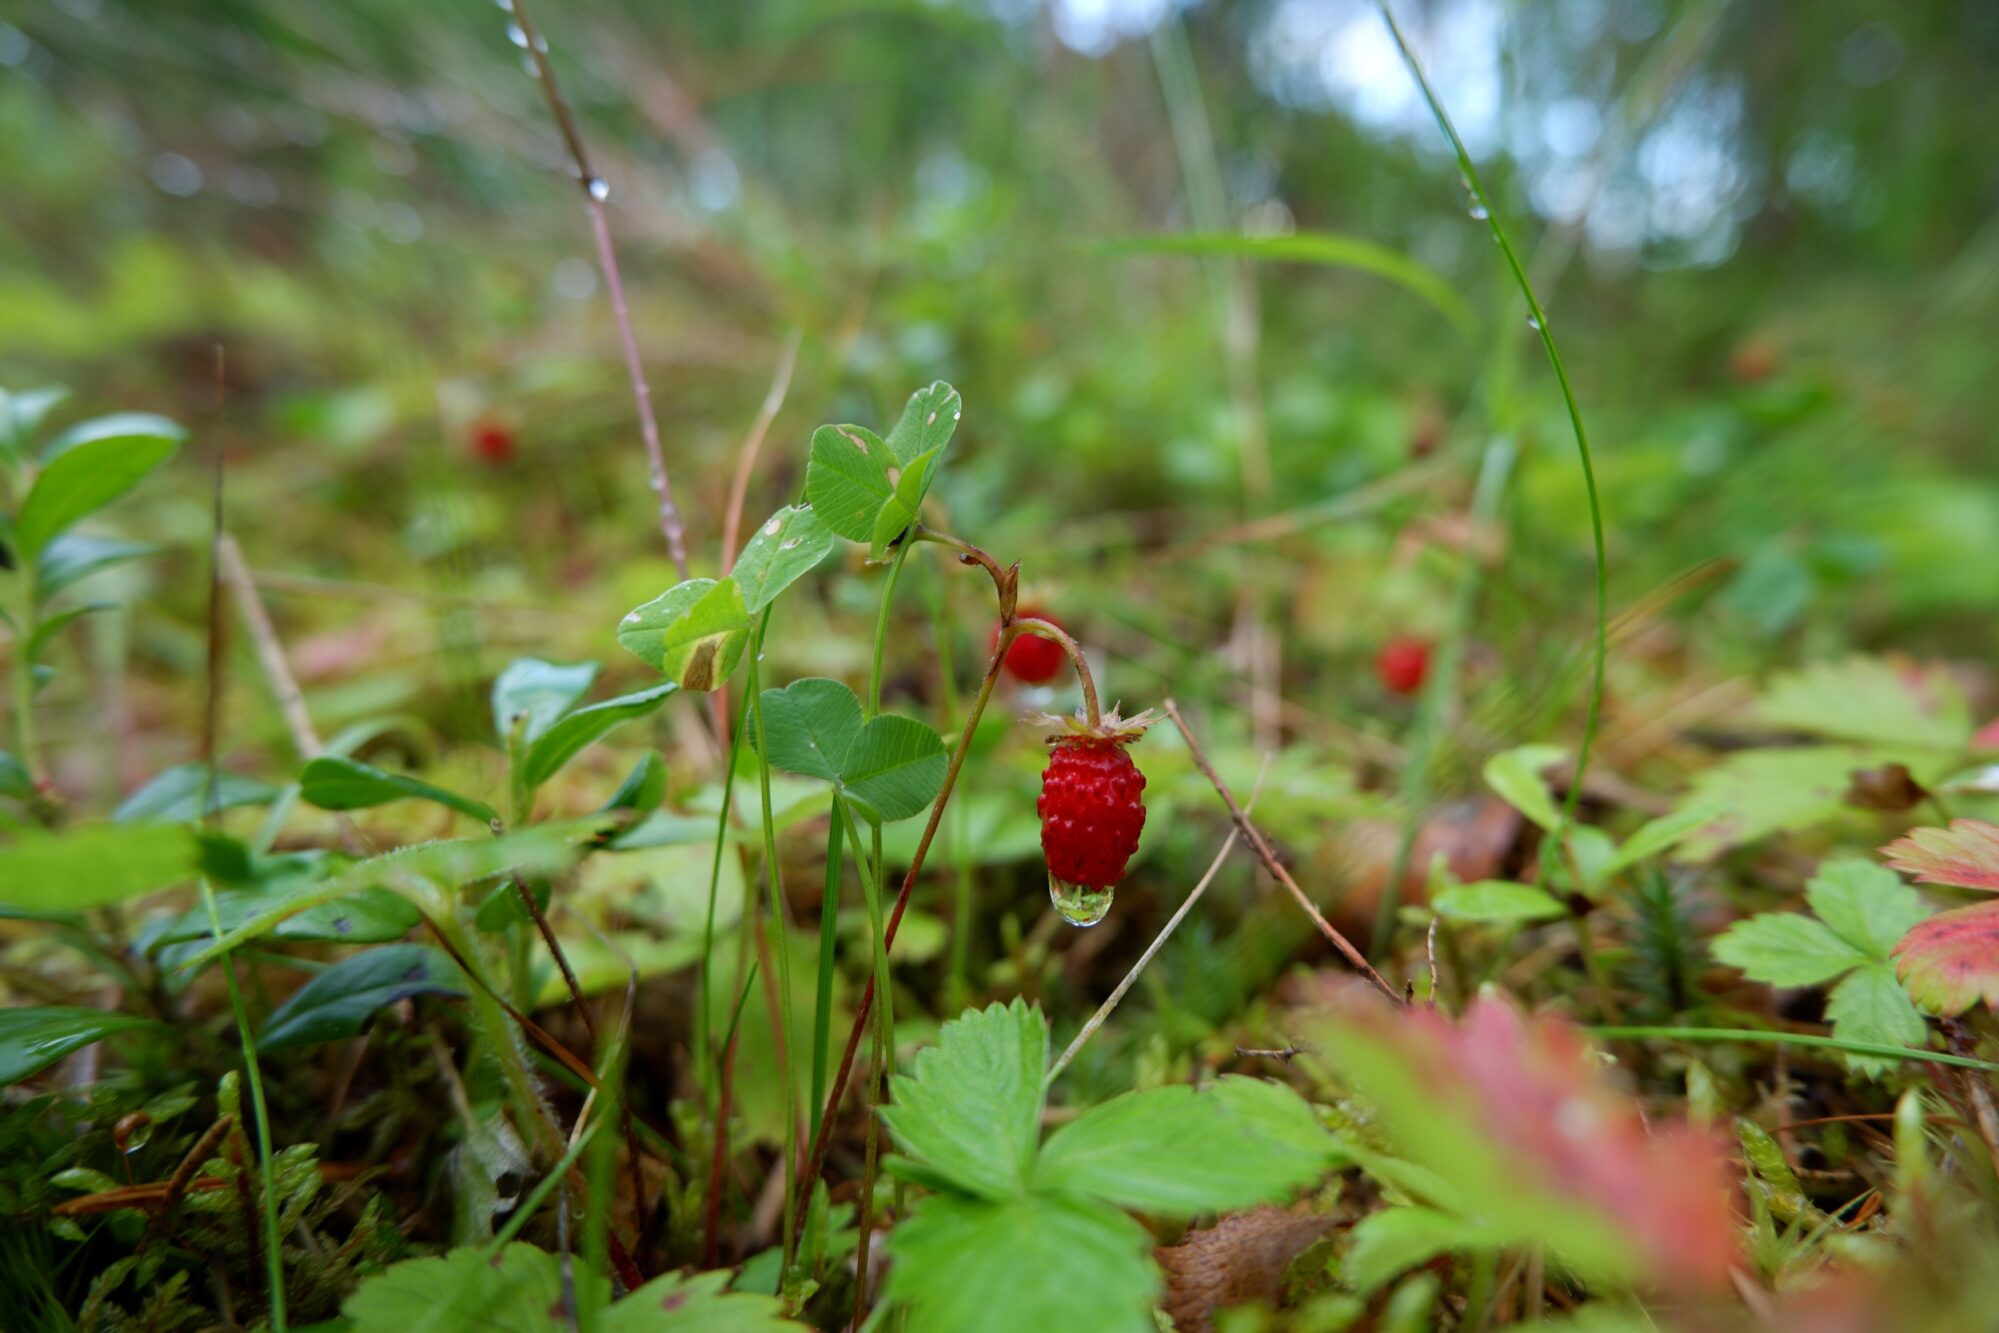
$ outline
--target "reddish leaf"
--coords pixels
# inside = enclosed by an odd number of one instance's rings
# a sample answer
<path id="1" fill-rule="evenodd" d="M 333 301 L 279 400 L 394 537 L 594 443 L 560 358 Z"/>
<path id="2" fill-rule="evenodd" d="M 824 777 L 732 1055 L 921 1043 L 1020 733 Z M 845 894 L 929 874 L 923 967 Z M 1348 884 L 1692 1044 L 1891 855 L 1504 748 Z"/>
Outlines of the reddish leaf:
<path id="1" fill-rule="evenodd" d="M 1897 974 L 1916 1003 L 1944 1015 L 1956 1015 L 1982 999 L 1990 1006 L 1999 1007 L 1999 902 L 1988 902 L 1935 915 L 1911 928 L 1894 950 Z"/>
<path id="2" fill-rule="evenodd" d="M 1953 820 L 1948 829 L 1922 828 L 1911 830 L 1908 835 L 1881 850 L 1890 866 L 1920 881 L 1999 892 L 1999 825 L 1972 819 Z"/>
<path id="3" fill-rule="evenodd" d="M 1488 1220 L 1594 1216 L 1602 1220 L 1583 1235 L 1620 1236 L 1641 1273 L 1664 1285 L 1682 1288 L 1723 1286 L 1737 1254 L 1724 1156 L 1710 1136 L 1683 1125 L 1647 1123 L 1636 1102 L 1601 1076 L 1574 1029 L 1561 1020 L 1525 1017 L 1507 1001 L 1480 999 L 1456 1022 L 1431 1009 L 1344 1005 L 1336 1026 L 1316 1027 L 1317 1047 L 1371 1101 L 1399 1151 L 1437 1173 L 1454 1191 L 1452 1203 Z M 1569 1243 L 1578 1235 L 1564 1222 Z"/>

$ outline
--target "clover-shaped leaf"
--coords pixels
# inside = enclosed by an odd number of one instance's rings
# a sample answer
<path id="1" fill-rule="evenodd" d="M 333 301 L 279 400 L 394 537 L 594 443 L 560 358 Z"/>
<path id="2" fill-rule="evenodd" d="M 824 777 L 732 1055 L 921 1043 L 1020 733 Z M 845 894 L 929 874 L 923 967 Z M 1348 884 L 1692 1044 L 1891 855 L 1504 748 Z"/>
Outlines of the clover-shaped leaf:
<path id="1" fill-rule="evenodd" d="M 859 425 L 827 425 L 815 431 L 810 445 L 806 493 L 813 509 L 828 528 L 842 537 L 870 545 L 870 559 L 879 559 L 886 547 L 916 522 L 939 460 L 961 414 L 962 404 L 956 391 L 940 381 L 914 394 L 887 440 Z"/>
<path id="2" fill-rule="evenodd" d="M 754 615 L 775 600 L 789 585 L 818 565 L 833 548 L 835 536 L 810 505 L 790 505 L 781 509 L 761 526 L 736 560 L 730 574 L 741 589 L 747 610 Z"/>
<path id="3" fill-rule="evenodd" d="M 864 723 L 859 699 L 841 681 L 809 678 L 762 692 L 762 743 L 773 767 L 830 782 L 867 817 L 889 823 L 908 818 L 927 808 L 941 787 L 949 759 L 934 729 L 912 719 L 886 713 Z"/>
<path id="4" fill-rule="evenodd" d="M 616 631 L 620 644 L 683 688 L 709 692 L 724 683 L 741 659 L 751 631 L 751 615 L 741 588 L 732 577 L 719 580 L 700 578 L 685 581 L 627 614 Z"/>

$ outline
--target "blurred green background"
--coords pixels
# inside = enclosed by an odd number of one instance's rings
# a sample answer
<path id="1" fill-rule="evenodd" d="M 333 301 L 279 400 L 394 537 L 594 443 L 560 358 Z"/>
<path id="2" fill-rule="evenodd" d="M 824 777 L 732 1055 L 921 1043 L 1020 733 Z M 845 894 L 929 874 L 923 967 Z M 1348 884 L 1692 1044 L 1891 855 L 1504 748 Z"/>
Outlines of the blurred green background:
<path id="1" fill-rule="evenodd" d="M 1461 748 L 1479 753 L 1576 723 L 1590 612 L 1589 528 L 1568 423 L 1522 304 L 1372 6 L 1346 0 L 1176 5 L 1167 0 L 912 0 L 908 3 L 592 3 L 533 12 L 601 170 L 698 572 L 712 571 L 739 446 L 794 335 L 797 369 L 750 487 L 746 523 L 798 492 L 806 433 L 821 420 L 888 420 L 912 387 L 949 378 L 968 403 L 935 517 L 1024 569 L 1027 589 L 1106 655 L 1106 693 L 1142 705 L 1170 688 L 1272 738 L 1298 737 L 1365 761 L 1410 720 L 1370 667 L 1389 635 L 1447 636 L 1465 615 Z M 569 162 L 503 10 L 484 0 L 429 4 L 47 0 L 0 21 L 0 380 L 70 384 L 76 410 L 161 409 L 227 445 L 231 523 L 261 577 L 323 727 L 409 708 L 450 738 L 480 735 L 482 682 L 514 652 L 607 657 L 614 618 L 669 583 L 618 348 Z M 1744 675 L 1861 646 L 1990 661 L 1999 565 L 1991 358 L 1999 321 L 1999 161 L 1989 151 L 1999 7 L 1965 4 L 1435 0 L 1400 7 L 1420 53 L 1491 181 L 1555 324 L 1599 453 L 1618 640 L 1608 736 Z M 69 785 L 125 788 L 183 754 L 200 686 L 203 488 L 200 448 L 114 521 L 177 552 L 134 571 L 143 612 L 103 623 L 75 650 L 135 669 L 127 698 L 72 672 L 50 686 L 51 736 L 75 742 Z M 851 672 L 863 659 L 872 576 L 856 567 L 786 615 L 774 674 Z M 1353 237 L 1416 266 L 1404 283 L 1343 266 L 1145 253 L 1133 241 L 1174 232 Z M 283 748 L 277 713 L 248 693 L 232 741 Z M 971 590 L 955 587 L 963 654 L 983 644 Z M 109 705 L 120 723 L 115 764 L 90 746 Z M 1669 756 L 1640 751 L 1662 787 L 1681 777 Z M 216 407 L 215 345 L 226 348 L 226 402 Z M 900 687 L 928 690 L 922 649 Z M 1442 756 L 1446 787 L 1476 771 Z"/>

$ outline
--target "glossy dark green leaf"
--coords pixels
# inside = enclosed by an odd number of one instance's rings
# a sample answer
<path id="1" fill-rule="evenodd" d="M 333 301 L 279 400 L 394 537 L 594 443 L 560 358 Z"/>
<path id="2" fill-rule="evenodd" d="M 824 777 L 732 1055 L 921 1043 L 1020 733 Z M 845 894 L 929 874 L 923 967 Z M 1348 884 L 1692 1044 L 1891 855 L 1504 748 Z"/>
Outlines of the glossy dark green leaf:
<path id="1" fill-rule="evenodd" d="M 348 758 L 323 756 L 308 763 L 300 776 L 301 795 L 307 802 L 322 809 L 342 811 L 372 807 L 403 799 L 423 799 L 438 803 L 489 825 L 500 818 L 490 805 L 407 775 L 394 774 Z"/>
<path id="2" fill-rule="evenodd" d="M 375 1011 L 403 999 L 426 994 L 463 995 L 463 984 L 455 964 L 440 950 L 421 944 L 390 944 L 352 954 L 314 977 L 271 1015 L 257 1039 L 259 1049 L 268 1050 L 319 1043 L 357 1035 Z"/>
<path id="3" fill-rule="evenodd" d="M 204 802 L 209 813 L 243 806 L 267 804 L 278 796 L 279 788 L 255 778 L 225 770 L 214 771 L 212 787 L 209 766 L 192 761 L 165 769 L 124 800 L 113 813 L 112 820 L 123 823 L 142 821 L 191 822 L 202 818 Z"/>
<path id="4" fill-rule="evenodd" d="M 523 779 L 530 788 L 539 788 L 581 750 L 622 723 L 648 715 L 680 687 L 670 681 L 650 688 L 574 710 L 545 727 L 529 745 L 523 760 Z"/>
<path id="5" fill-rule="evenodd" d="M 630 773 L 600 809 L 606 812 L 633 811 L 642 815 L 657 810 L 663 797 L 668 776 L 664 760 L 657 750 L 648 750 L 643 754 Z"/>
<path id="6" fill-rule="evenodd" d="M 38 566 L 35 592 L 38 600 L 45 601 L 66 587 L 97 571 L 115 564 L 156 553 L 158 548 L 138 543 L 68 531 L 50 541 L 43 551 Z"/>
<path id="7" fill-rule="evenodd" d="M 534 658 L 520 658 L 509 663 L 496 678 L 491 693 L 491 709 L 496 735 L 505 743 L 519 724 L 522 743 L 532 743 L 587 692 L 601 669 L 596 662 L 557 664 Z"/>
<path id="8" fill-rule="evenodd" d="M 185 432 L 160 418 L 147 418 L 143 429 L 87 436 L 63 448 L 43 467 L 21 508 L 16 522 L 16 542 L 21 560 L 36 561 L 49 542 L 83 518 L 121 497 L 174 454 Z"/>
<path id="9" fill-rule="evenodd" d="M 7 1086 L 25 1079 L 70 1053 L 119 1031 L 145 1025 L 149 1020 L 119 1013 L 76 1007 L 56 1006 L 0 1009 L 0 1086 Z"/>

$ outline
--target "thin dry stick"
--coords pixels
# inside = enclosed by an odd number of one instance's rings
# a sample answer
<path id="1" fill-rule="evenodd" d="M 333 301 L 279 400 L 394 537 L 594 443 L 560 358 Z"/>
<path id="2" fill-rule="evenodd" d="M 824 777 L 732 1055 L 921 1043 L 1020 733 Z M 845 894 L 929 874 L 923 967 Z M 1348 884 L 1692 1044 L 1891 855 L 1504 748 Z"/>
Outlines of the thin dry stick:
<path id="1" fill-rule="evenodd" d="M 1233 820 L 1266 868 L 1285 887 L 1322 933 L 1355 969 L 1399 1005 L 1405 998 L 1390 986 L 1346 937 L 1330 924 L 1285 868 L 1261 833 L 1250 821 L 1213 768 L 1179 711 L 1176 702 L 1169 698 L 1163 702 L 1163 708 L 1184 737 L 1195 762 L 1214 787 L 1228 809 Z"/>
<path id="2" fill-rule="evenodd" d="M 681 579 L 689 577 L 684 526 L 675 503 L 649 389 L 629 312 L 604 204 L 609 187 L 595 172 L 568 105 L 562 97 L 543 43 L 519 0 L 502 0 L 502 8 L 511 14 L 519 34 L 518 43 L 525 48 L 573 162 L 584 196 L 599 260 L 621 340 L 622 349 L 648 457 L 650 481 L 658 499 L 660 529 Z"/>
<path id="3" fill-rule="evenodd" d="M 1233 827 L 1200 880 L 1129 971 L 1086 1023 L 1049 1070 L 1044 1081 L 1044 1087 L 1051 1085 L 1091 1037 L 1103 1024 L 1216 877 L 1238 840 L 1239 830 Z M 1253 810 L 1270 767 L 1271 756 L 1266 755 L 1247 808 Z"/>
<path id="4" fill-rule="evenodd" d="M 741 447 L 729 494 L 724 523 L 720 559 L 724 568 L 730 564 L 736 552 L 747 488 L 766 436 L 786 398 L 803 336 L 803 329 L 794 329 L 786 343 L 759 411 Z"/>
<path id="5" fill-rule="evenodd" d="M 275 630 L 256 588 L 256 583 L 233 536 L 224 531 L 216 544 L 221 578 L 230 587 L 255 647 L 261 668 L 272 689 L 297 752 L 307 760 L 319 756 L 323 747 L 308 713 L 301 690 L 291 672 Z"/>

